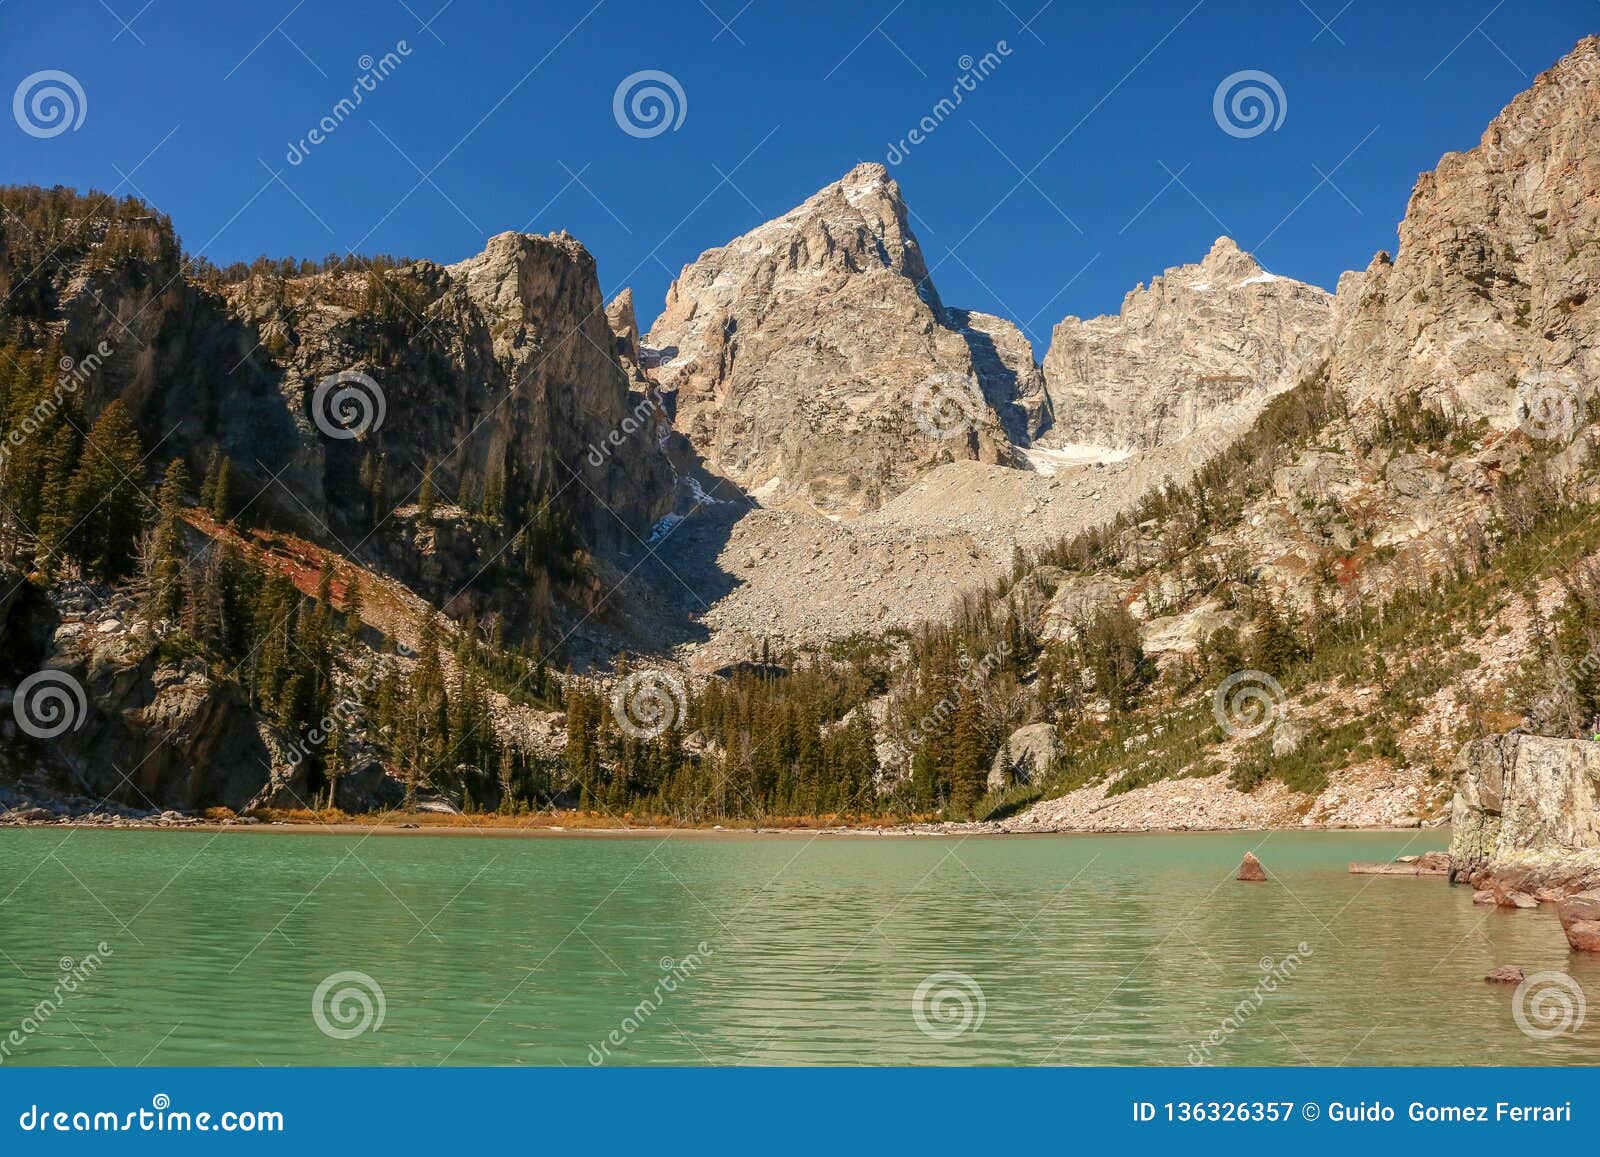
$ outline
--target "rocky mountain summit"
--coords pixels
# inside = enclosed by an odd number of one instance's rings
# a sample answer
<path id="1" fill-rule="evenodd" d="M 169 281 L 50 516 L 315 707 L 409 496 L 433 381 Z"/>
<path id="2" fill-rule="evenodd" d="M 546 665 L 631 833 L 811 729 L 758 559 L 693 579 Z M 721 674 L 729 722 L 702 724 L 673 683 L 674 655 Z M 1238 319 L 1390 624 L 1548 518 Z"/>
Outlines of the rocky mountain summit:
<path id="1" fill-rule="evenodd" d="M 1588 406 L 1600 340 L 1600 308 L 1593 294 L 1600 268 L 1600 151 L 1596 149 L 1595 121 L 1600 115 L 1600 39 L 1589 36 L 1493 119 L 1476 149 L 1445 154 L 1436 169 L 1419 177 L 1400 227 L 1397 254 L 1379 253 L 1363 272 L 1345 274 L 1338 291 L 1339 324 L 1330 368 L 1334 383 L 1356 400 L 1416 394 L 1507 428 L 1522 422 L 1566 434 L 1583 422 L 1574 405 Z"/>
<path id="2" fill-rule="evenodd" d="M 659 360 L 658 382 L 675 400 L 675 425 L 705 458 L 708 467 L 767 504 L 852 516 L 876 508 L 899 492 L 921 471 L 942 461 L 965 459 L 1022 465 L 1016 446 L 1045 426 L 1050 408 L 1029 346 L 1015 326 L 998 318 L 946 309 L 931 280 L 898 185 L 880 164 L 862 164 L 788 213 L 700 257 L 681 272 L 643 345 Z"/>
<path id="3" fill-rule="evenodd" d="M 644 338 L 628 291 L 604 304 L 592 257 L 569 235 L 500 234 L 467 261 L 262 262 L 231 271 L 184 269 L 170 225 L 131 202 L 101 223 L 70 190 L 10 190 L 0 234 L 0 333 L 21 366 L 0 382 L 14 422 L 50 395 L 58 352 L 96 363 L 70 413 L 131 464 L 151 445 L 190 463 L 119 525 L 121 559 L 54 511 L 45 533 L 0 516 L 12 592 L 0 609 L 0 694 L 46 667 L 78 680 L 90 721 L 47 758 L 13 732 L 0 747 L 7 781 L 94 797 L 121 789 L 95 761 L 145 765 L 142 804 L 249 808 L 439 800 L 444 807 L 606 807 L 639 815 L 978 815 L 1005 831 L 1438 824 L 1453 793 L 1448 771 L 1465 742 L 1522 724 L 1542 735 L 1475 749 L 1455 810 L 1474 870 L 1490 872 L 1551 832 L 1590 858 L 1593 761 L 1577 730 L 1600 710 L 1600 684 L 1563 682 L 1562 668 L 1600 644 L 1600 443 L 1584 375 L 1596 353 L 1595 270 L 1597 45 L 1589 40 L 1499 116 L 1479 147 L 1422 178 L 1401 225 L 1398 256 L 1341 279 L 1338 295 L 1270 274 L 1229 240 L 1129 293 L 1118 316 L 1062 322 L 1042 367 L 1016 325 L 944 304 L 934 288 L 899 189 L 880 165 L 861 165 L 793 210 L 687 265 Z M 18 501 L 49 482 L 88 512 L 119 480 L 66 435 L 63 455 L 0 459 L 0 481 Z M 689 722 L 641 737 L 607 696 L 645 681 L 651 707 Z M 328 751 L 303 738 L 326 702 L 347 695 L 359 704 Z M 1251 715 L 1213 696 L 1244 676 Z M 238 470 L 231 499 L 212 473 L 221 454 Z M 282 624 L 298 617 L 320 642 L 309 648 Z"/>
<path id="4" fill-rule="evenodd" d="M 1176 267 L 1129 292 L 1118 315 L 1084 320 L 1070 316 L 1057 325 L 1042 369 L 1056 417 L 1051 442 L 1082 443 L 1122 449 L 1149 449 L 1230 422 L 1236 430 L 1245 426 L 1265 399 L 1292 386 L 1318 359 L 1333 330 L 1333 300 L 1326 290 L 1267 272 L 1229 238 L 1219 238 L 1201 263 Z"/>

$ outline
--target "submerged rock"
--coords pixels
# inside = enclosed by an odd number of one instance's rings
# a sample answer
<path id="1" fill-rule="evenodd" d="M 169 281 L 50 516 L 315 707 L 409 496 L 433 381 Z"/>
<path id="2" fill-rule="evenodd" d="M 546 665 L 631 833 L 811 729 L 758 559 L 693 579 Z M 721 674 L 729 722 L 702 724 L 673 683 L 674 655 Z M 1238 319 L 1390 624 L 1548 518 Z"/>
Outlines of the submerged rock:
<path id="1" fill-rule="evenodd" d="M 1525 979 L 1525 971 L 1519 966 L 1501 966 L 1496 968 L 1484 977 L 1485 982 L 1491 983 L 1514 984 L 1521 984 Z"/>
<path id="2" fill-rule="evenodd" d="M 1389 863 L 1351 862 L 1347 870 L 1352 874 L 1406 876 L 1446 876 L 1449 869 L 1449 856 L 1442 852 L 1431 852 L 1420 856 L 1406 856 Z"/>

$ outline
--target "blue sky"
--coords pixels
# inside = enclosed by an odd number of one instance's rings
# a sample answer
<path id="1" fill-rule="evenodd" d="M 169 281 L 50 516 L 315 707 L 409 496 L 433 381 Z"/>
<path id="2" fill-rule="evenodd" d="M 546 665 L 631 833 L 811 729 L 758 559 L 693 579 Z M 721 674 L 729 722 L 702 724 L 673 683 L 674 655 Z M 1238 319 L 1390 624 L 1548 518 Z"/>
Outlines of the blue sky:
<path id="1" fill-rule="evenodd" d="M 1160 0 L 1114 5 L 1035 0 L 749 0 L 612 0 L 517 4 L 476 0 L 269 0 L 239 4 L 152 0 L 0 0 L 0 88 L 8 95 L 39 70 L 66 71 L 83 90 L 82 125 L 42 139 L 0 120 L 0 181 L 136 191 L 171 215 L 188 248 L 221 263 L 266 254 L 316 257 L 352 249 L 458 260 L 504 229 L 569 230 L 596 254 L 606 294 L 632 284 L 647 326 L 674 273 L 699 253 L 781 213 L 861 160 L 881 160 L 927 115 L 938 124 L 894 166 L 945 301 L 1017 319 L 1042 352 L 1060 317 L 1115 311 L 1125 291 L 1169 265 L 1197 260 L 1226 231 L 1272 270 L 1332 287 L 1339 273 L 1390 247 L 1414 179 L 1448 150 L 1472 147 L 1491 116 L 1600 21 L 1596 0 L 1253 0 Z M 624 133 L 612 112 L 620 81 L 645 69 L 669 73 L 684 93 L 681 124 L 651 137 Z M 1229 134 L 1213 114 L 1222 79 L 1246 70 L 1269 74 L 1284 94 L 1282 123 L 1253 137 Z M 295 165 L 285 158 L 380 57 L 394 52 L 399 63 Z M 986 52 L 999 61 L 946 116 L 933 109 Z"/>

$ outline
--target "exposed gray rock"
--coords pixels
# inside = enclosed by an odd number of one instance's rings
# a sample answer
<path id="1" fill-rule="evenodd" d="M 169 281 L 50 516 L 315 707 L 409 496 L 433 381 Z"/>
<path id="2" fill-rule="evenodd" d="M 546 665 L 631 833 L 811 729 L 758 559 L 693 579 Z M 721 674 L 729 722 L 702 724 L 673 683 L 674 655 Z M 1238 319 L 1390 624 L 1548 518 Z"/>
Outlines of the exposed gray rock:
<path id="1" fill-rule="evenodd" d="M 1053 415 L 1041 367 L 1035 360 L 1032 345 L 1014 322 L 994 315 L 975 311 L 951 309 L 946 312 L 950 324 L 966 338 L 973 364 L 987 401 L 999 416 L 1008 436 L 1015 446 L 1025 446 L 1049 428 Z"/>
<path id="2" fill-rule="evenodd" d="M 1238 612 L 1226 609 L 1213 601 L 1206 601 L 1180 614 L 1151 619 L 1142 626 L 1143 646 L 1147 654 L 1158 656 L 1166 655 L 1185 656 L 1197 654 L 1202 643 L 1217 631 L 1226 628 L 1239 629 L 1244 621 Z"/>
<path id="3" fill-rule="evenodd" d="M 1019 784 L 1037 784 L 1049 777 L 1066 759 L 1066 750 L 1053 725 L 1048 723 L 1035 723 L 1016 729 L 996 755 L 987 777 L 987 786 L 989 791 L 1002 791 Z"/>
<path id="4" fill-rule="evenodd" d="M 1025 340 L 1008 324 L 980 315 L 946 311 L 934 287 L 897 184 L 880 164 L 861 164 L 796 208 L 686 265 L 644 343 L 659 354 L 658 382 L 675 396 L 675 425 L 705 457 L 709 468 L 733 480 L 767 505 L 788 505 L 848 516 L 879 507 L 928 466 L 960 458 L 1022 465 L 1006 427 L 1020 434 L 1041 423 L 1046 404 Z"/>
<path id="5" fill-rule="evenodd" d="M 1414 392 L 1472 416 L 1485 416 L 1503 428 L 1518 423 L 1518 386 L 1588 394 L 1600 330 L 1600 304 L 1592 296 L 1600 271 L 1600 156 L 1593 125 L 1600 112 L 1600 40 L 1590 36 L 1510 103 L 1489 125 L 1476 149 L 1443 155 L 1436 169 L 1419 177 L 1400 228 L 1397 254 L 1378 253 L 1364 273 L 1345 275 L 1338 288 L 1339 323 L 1330 370 L 1333 382 L 1357 400 L 1390 398 Z"/>
<path id="6" fill-rule="evenodd" d="M 1491 888 L 1503 897 L 1515 891 L 1580 890 L 1600 883 L 1600 743 L 1514 734 L 1470 742 L 1462 749 L 1456 764 L 1456 795 L 1452 805 L 1452 878 Z"/>
<path id="7" fill-rule="evenodd" d="M 1173 268 L 1127 294 L 1119 315 L 1084 320 L 1069 316 L 1055 327 L 1043 369 L 1056 420 L 1048 440 L 1135 449 L 1172 444 L 1185 436 L 1233 423 L 1237 428 L 1219 434 L 1220 443 L 1241 432 L 1265 399 L 1294 385 L 1319 358 L 1333 328 L 1332 296 L 1320 288 L 1267 273 L 1229 238 L 1219 238 L 1201 263 Z"/>

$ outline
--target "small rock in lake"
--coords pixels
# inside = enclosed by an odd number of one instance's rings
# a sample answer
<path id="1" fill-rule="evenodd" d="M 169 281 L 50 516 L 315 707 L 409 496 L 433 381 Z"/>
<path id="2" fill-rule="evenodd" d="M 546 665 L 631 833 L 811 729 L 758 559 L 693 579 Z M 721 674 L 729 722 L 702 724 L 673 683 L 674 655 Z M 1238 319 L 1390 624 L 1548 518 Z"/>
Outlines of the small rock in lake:
<path id="1" fill-rule="evenodd" d="M 1525 980 L 1525 972 L 1520 966 L 1499 966 L 1484 977 L 1485 981 L 1489 983 L 1520 984 Z"/>
<path id="2" fill-rule="evenodd" d="M 1253 882 L 1267 881 L 1268 877 L 1261 863 L 1253 853 L 1246 852 L 1237 874 L 1236 879 L 1240 881 Z"/>

